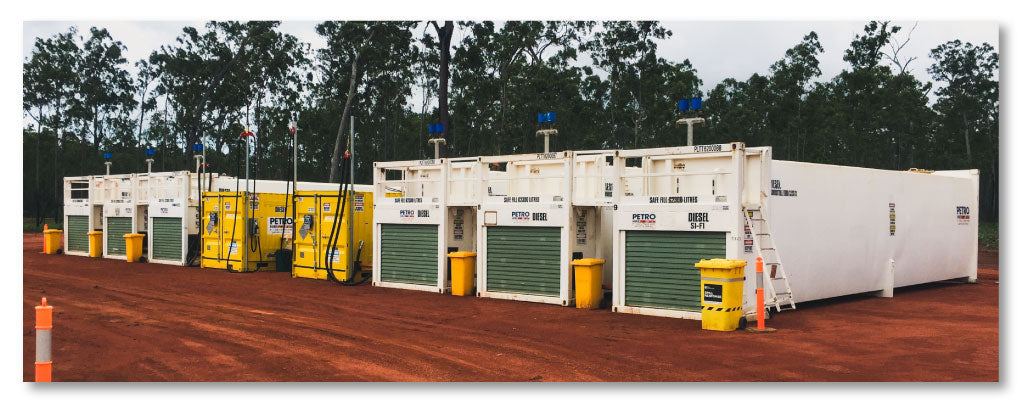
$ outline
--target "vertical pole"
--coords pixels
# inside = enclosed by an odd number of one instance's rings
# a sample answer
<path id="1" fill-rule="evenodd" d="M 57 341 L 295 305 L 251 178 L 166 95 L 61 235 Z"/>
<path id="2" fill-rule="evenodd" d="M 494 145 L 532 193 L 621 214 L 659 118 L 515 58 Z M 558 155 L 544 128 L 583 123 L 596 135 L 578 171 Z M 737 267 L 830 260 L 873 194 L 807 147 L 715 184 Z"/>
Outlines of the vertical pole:
<path id="1" fill-rule="evenodd" d="M 350 167 L 349 191 L 345 194 L 350 197 L 347 201 L 349 218 L 347 222 L 348 238 L 347 252 L 349 260 L 346 274 L 350 280 L 355 278 L 353 274 L 355 266 L 355 259 L 354 240 L 353 236 L 354 232 L 354 195 L 355 159 L 354 122 L 354 116 L 350 116 L 350 143 L 349 141 L 350 155 L 349 159 Z"/>
<path id="2" fill-rule="evenodd" d="M 297 134 L 298 130 L 297 125 L 297 111 L 293 117 L 294 130 L 292 134 L 293 138 L 293 174 L 291 207 L 292 205 L 292 224 L 291 245 L 293 260 L 295 259 L 295 238 L 298 228 L 296 219 L 297 215 L 295 207 L 297 205 L 295 197 L 297 190 Z"/>
<path id="3" fill-rule="evenodd" d="M 36 314 L 36 345 L 35 382 L 52 382 L 52 367 L 51 350 L 52 328 L 52 306 L 47 305 L 46 298 L 43 297 L 40 306 L 35 306 Z"/>
<path id="4" fill-rule="evenodd" d="M 245 149 L 246 149 L 245 170 L 245 179 L 246 183 L 245 192 L 248 196 L 249 188 L 249 168 L 250 156 L 249 137 L 247 134 L 244 138 L 246 144 Z M 248 127 L 245 128 L 246 132 L 249 132 Z"/>
<path id="5" fill-rule="evenodd" d="M 297 183 L 297 131 L 298 133 L 297 124 L 297 120 L 295 120 L 295 131 L 293 134 L 293 144 L 292 142 L 293 148 L 293 191 L 295 190 L 295 186 Z"/>
<path id="6" fill-rule="evenodd" d="M 764 269 L 763 264 L 763 260 L 761 257 L 757 257 L 756 262 L 756 278 L 757 324 L 757 329 L 762 331 L 765 330 L 765 315 L 764 298 L 763 275 Z"/>
<path id="7" fill-rule="evenodd" d="M 693 146 L 693 124 L 691 121 L 687 121 L 687 146 Z"/>
<path id="8" fill-rule="evenodd" d="M 550 152 L 549 147 L 549 141 L 550 135 L 546 134 L 544 136 L 544 153 L 546 153 Z"/>

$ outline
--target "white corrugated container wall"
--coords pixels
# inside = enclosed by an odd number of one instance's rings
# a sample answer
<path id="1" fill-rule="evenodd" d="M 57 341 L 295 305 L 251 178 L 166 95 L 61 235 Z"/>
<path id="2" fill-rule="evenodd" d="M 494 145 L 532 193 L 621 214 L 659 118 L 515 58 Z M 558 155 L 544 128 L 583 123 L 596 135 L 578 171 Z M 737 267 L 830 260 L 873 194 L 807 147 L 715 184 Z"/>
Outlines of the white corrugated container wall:
<path id="1" fill-rule="evenodd" d="M 613 208 L 616 203 L 614 156 L 615 150 L 573 151 L 572 192 L 572 199 L 574 222 L 574 243 L 583 258 L 595 258 L 604 260 L 602 274 L 603 286 L 611 286 L 613 277 L 613 235 L 611 234 L 613 225 Z"/>
<path id="2" fill-rule="evenodd" d="M 87 233 L 95 230 L 102 229 L 102 192 L 101 187 L 103 176 L 81 176 L 79 177 L 65 177 L 63 189 L 63 225 L 64 229 L 63 244 L 65 254 L 84 256 L 89 256 L 89 241 Z"/>
<path id="3" fill-rule="evenodd" d="M 137 211 L 135 199 L 137 194 L 137 177 L 133 174 L 119 174 L 115 175 L 105 175 L 101 182 L 101 186 L 103 202 L 102 208 L 103 230 L 103 258 L 126 259 L 125 250 L 125 240 L 122 235 L 126 233 L 135 233 L 138 222 L 136 218 Z"/>
<path id="4" fill-rule="evenodd" d="M 770 266 L 766 264 L 765 287 L 781 294 L 778 303 L 789 303 L 784 293 L 790 292 L 794 303 L 868 292 L 890 295 L 894 287 L 958 278 L 976 279 L 978 170 L 927 173 L 883 170 L 772 160 L 769 147 L 747 148 L 741 143 L 620 151 L 616 157 L 617 179 L 622 185 L 615 220 L 615 275 L 613 311 L 700 319 L 698 284 L 689 279 L 669 283 L 669 268 L 697 275 L 683 267 L 667 265 L 680 260 L 721 257 L 747 260 L 744 311 L 749 319 L 755 312 L 755 260 L 759 255 L 779 260 L 782 268 L 773 280 Z M 684 296 L 658 289 L 675 283 L 695 291 Z M 674 258 L 658 258 L 657 245 L 668 244 Z"/>
<path id="5" fill-rule="evenodd" d="M 151 231 L 147 236 L 147 257 L 150 262 L 174 265 L 189 265 L 191 256 L 198 255 L 200 240 L 199 236 L 200 212 L 200 174 L 188 171 L 150 173 L 145 187 L 139 191 L 149 199 L 148 225 Z M 215 173 L 202 173 L 203 192 L 221 179 L 231 179 Z"/>
<path id="6" fill-rule="evenodd" d="M 476 210 L 480 202 L 480 176 L 482 169 L 486 167 L 479 162 L 479 157 L 446 158 L 446 189 L 444 206 L 446 211 L 445 238 L 445 253 L 458 251 L 477 252 Z M 446 260 L 448 273 L 450 274 L 450 261 Z"/>
<path id="7" fill-rule="evenodd" d="M 573 226 L 572 191 L 572 152 L 479 157 L 481 165 L 480 205 L 477 216 L 478 241 L 477 250 L 477 296 L 565 305 L 570 305 L 574 298 L 569 263 L 576 246 Z M 507 191 L 495 190 L 500 182 L 507 182 Z M 592 212 L 588 219 L 597 218 Z"/>
<path id="8" fill-rule="evenodd" d="M 374 264 L 372 282 L 374 286 L 431 291 L 442 293 L 446 292 L 448 283 L 445 231 L 447 224 L 446 193 L 448 169 L 444 158 L 427 160 L 375 162 L 373 172 L 374 208 L 373 216 Z"/>

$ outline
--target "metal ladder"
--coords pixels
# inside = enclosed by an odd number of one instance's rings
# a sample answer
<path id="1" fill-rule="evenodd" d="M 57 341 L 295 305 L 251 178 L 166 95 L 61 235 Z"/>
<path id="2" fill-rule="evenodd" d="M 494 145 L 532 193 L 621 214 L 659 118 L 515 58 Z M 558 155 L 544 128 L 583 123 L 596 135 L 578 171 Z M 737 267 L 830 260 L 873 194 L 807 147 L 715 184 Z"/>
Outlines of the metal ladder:
<path id="1" fill-rule="evenodd" d="M 762 258 L 766 271 L 765 275 L 767 276 L 765 287 L 766 292 L 765 307 L 769 309 L 775 306 L 777 313 L 785 309 L 797 309 L 793 298 L 792 291 L 779 254 L 771 235 L 771 230 L 767 220 L 764 216 L 760 206 L 745 206 L 743 214 L 746 225 L 750 228 L 753 239 L 753 244 L 757 250 L 758 255 Z M 785 290 L 780 292 L 776 287 L 777 281 L 782 281 Z"/>

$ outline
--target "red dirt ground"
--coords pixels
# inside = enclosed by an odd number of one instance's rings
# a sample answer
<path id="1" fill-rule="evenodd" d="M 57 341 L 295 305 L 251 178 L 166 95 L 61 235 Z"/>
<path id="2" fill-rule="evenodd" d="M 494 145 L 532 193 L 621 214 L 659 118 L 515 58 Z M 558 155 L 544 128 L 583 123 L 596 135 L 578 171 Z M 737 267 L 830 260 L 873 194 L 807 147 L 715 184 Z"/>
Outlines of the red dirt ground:
<path id="1" fill-rule="evenodd" d="M 293 279 L 286 273 L 233 274 L 221 271 L 60 255 L 41 255 L 41 234 L 24 235 L 24 381 L 33 380 L 34 344 L 34 307 L 44 295 L 54 307 L 53 372 L 54 381 L 998 381 L 998 252 L 982 252 L 978 284 L 944 282 L 896 290 L 894 299 L 856 296 L 799 305 L 800 310 L 781 313 L 767 323 L 779 331 L 772 334 L 701 331 L 699 321 L 620 314 L 604 310 L 580 310 L 548 305 L 361 286 L 343 287 L 324 281 Z"/>

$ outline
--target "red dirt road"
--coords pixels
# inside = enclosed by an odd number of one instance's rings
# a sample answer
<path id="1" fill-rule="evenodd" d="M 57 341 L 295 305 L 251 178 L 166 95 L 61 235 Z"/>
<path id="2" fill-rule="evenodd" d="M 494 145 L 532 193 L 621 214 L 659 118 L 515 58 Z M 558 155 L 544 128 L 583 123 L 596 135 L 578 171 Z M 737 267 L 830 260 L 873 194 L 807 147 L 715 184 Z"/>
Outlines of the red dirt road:
<path id="1" fill-rule="evenodd" d="M 54 381 L 998 381 L 998 253 L 982 253 L 978 284 L 945 282 L 898 290 L 892 299 L 858 296 L 800 305 L 800 310 L 782 313 L 767 323 L 779 331 L 772 334 L 702 332 L 699 321 L 641 316 L 537 304 L 360 286 L 346 288 L 324 281 L 293 279 L 286 273 L 231 274 L 224 271 L 41 254 L 41 234 L 24 235 L 24 381 L 33 380 L 34 342 L 34 307 L 44 295 L 54 307 L 53 372 Z"/>

